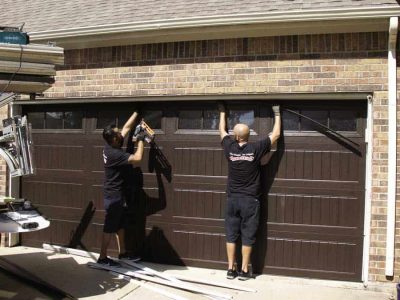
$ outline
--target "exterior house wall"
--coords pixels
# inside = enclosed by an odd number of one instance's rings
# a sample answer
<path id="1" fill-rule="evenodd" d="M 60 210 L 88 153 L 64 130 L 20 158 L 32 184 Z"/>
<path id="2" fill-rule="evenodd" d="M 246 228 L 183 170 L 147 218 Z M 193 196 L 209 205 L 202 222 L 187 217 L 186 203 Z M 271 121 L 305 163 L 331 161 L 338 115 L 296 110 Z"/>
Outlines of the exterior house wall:
<path id="1" fill-rule="evenodd" d="M 368 33 L 309 35 L 182 42 L 67 50 L 65 54 L 66 62 L 65 66 L 57 72 L 55 85 L 45 93 L 45 98 L 66 98 L 73 97 L 90 98 L 132 96 L 219 95 L 230 94 L 246 94 L 346 92 L 374 92 L 373 107 L 373 139 L 371 237 L 369 276 L 371 281 L 387 281 L 384 275 L 385 259 L 387 175 L 387 153 L 387 32 L 382 32 Z M 396 258 L 400 257 L 400 200 L 398 196 L 396 239 Z M 395 268 L 396 276 L 400 275 L 400 262 L 397 258 Z M 399 155 L 398 173 L 400 173 Z"/>

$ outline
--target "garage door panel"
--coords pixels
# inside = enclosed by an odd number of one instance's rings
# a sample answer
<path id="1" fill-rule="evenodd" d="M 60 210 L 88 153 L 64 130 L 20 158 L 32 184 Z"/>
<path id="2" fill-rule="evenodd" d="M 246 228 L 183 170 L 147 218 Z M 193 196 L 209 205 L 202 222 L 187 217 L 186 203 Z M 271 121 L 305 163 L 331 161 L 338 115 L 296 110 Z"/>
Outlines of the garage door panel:
<path id="1" fill-rule="evenodd" d="M 357 243 L 346 243 L 334 241 L 303 240 L 295 239 L 288 239 L 269 237 L 267 240 L 269 257 L 266 258 L 266 268 L 275 268 L 279 267 L 296 270 L 304 270 L 318 272 L 330 271 L 336 273 L 347 273 L 353 276 L 357 273 L 358 266 L 355 259 L 358 249 Z"/>
<path id="2" fill-rule="evenodd" d="M 311 194 L 315 193 L 326 194 L 348 194 L 353 195 L 360 192 L 360 185 L 358 182 L 346 181 L 340 181 L 312 180 L 308 180 L 277 178 L 273 178 L 273 185 L 271 189 L 273 188 L 280 191 L 286 189 L 286 191 L 298 190 L 305 194 Z M 269 175 L 262 176 L 267 180 Z M 311 193 L 306 191 L 311 190 Z"/>
<path id="3" fill-rule="evenodd" d="M 71 133 L 64 130 L 55 132 L 51 130 L 48 130 L 40 132 L 40 131 L 33 129 L 34 139 L 34 143 L 35 147 L 39 145 L 43 145 L 44 146 L 48 145 L 67 146 L 74 146 L 86 144 L 88 138 L 83 131 L 79 132 Z"/>
<path id="4" fill-rule="evenodd" d="M 31 201 L 35 204 L 56 206 L 61 208 L 62 207 L 69 207 L 82 208 L 82 205 L 86 202 L 85 191 L 84 193 L 86 187 L 82 184 L 76 183 L 54 182 L 42 181 L 24 181 L 22 192 L 22 197 L 25 197 Z"/>
<path id="5" fill-rule="evenodd" d="M 64 206 L 62 207 L 45 205 L 41 204 L 36 205 L 35 203 L 35 206 L 39 211 L 41 213 L 45 216 L 50 220 L 66 221 L 71 222 L 76 222 L 80 220 L 84 216 L 86 207 L 81 208 L 67 207 Z M 95 222 L 94 216 L 93 216 L 91 220 Z M 100 213 L 96 209 L 96 214 Z M 104 215 L 99 216 L 104 218 Z"/>
<path id="6" fill-rule="evenodd" d="M 265 204 L 264 206 L 268 213 L 268 222 L 312 225 L 350 227 L 357 227 L 359 224 L 357 218 L 354 218 L 356 212 L 359 207 L 359 199 L 350 197 L 320 196 L 313 196 L 286 194 L 276 194 L 270 193 L 268 196 L 268 209 Z"/>
<path id="7" fill-rule="evenodd" d="M 174 170 L 174 174 L 181 175 L 194 175 L 217 176 L 226 176 L 227 172 L 227 163 L 221 148 L 206 147 L 200 148 L 193 148 L 190 147 L 186 148 L 174 148 L 174 154 L 175 152 L 174 160 L 177 164 Z"/>
<path id="8" fill-rule="evenodd" d="M 225 246 L 226 242 L 225 238 L 225 234 L 216 232 L 210 232 L 205 230 L 201 231 L 190 231 L 182 229 L 174 229 L 173 232 L 174 239 L 181 242 L 176 244 L 178 253 L 182 253 L 182 259 L 199 260 L 197 261 L 208 262 L 206 261 L 222 262 L 225 260 L 226 250 Z"/>
<path id="9" fill-rule="evenodd" d="M 103 152 L 104 145 L 91 145 L 90 148 L 89 152 L 91 153 L 89 160 L 89 167 L 92 172 L 104 172 Z"/>
<path id="10" fill-rule="evenodd" d="M 84 165 L 84 150 L 83 146 L 77 146 L 55 145 L 35 145 L 35 162 L 37 168 L 46 169 L 74 170 L 81 170 Z"/>
<path id="11" fill-rule="evenodd" d="M 343 226 L 325 226 L 313 225 L 293 224 L 268 222 L 260 225 L 260 227 L 263 226 L 266 230 L 276 232 L 280 232 L 284 234 L 288 232 L 292 232 L 300 235 L 304 233 L 305 234 L 321 235 L 322 230 L 326 236 L 336 236 L 339 238 L 346 236 L 351 237 L 357 237 L 361 234 L 359 227 Z"/>
<path id="12" fill-rule="evenodd" d="M 197 190 L 189 190 L 175 189 L 174 194 L 174 210 L 173 212 L 174 216 L 182 216 L 196 218 L 224 219 L 224 205 L 226 200 L 226 194 L 222 192 L 218 192 Z"/>
<path id="13" fill-rule="evenodd" d="M 212 190 L 225 191 L 226 187 L 227 177 L 225 176 L 203 176 L 181 175 L 175 175 L 174 173 L 173 182 L 175 188 L 191 189 L 198 190 L 196 189 L 208 190 Z"/>
<path id="14" fill-rule="evenodd" d="M 277 175 L 278 178 L 293 179 L 324 180 L 357 181 L 360 177 L 358 173 L 359 169 L 359 164 L 363 161 L 361 159 L 350 152 L 328 151 L 293 150 L 285 150 L 285 151 L 279 163 L 279 167 Z"/>
<path id="15" fill-rule="evenodd" d="M 48 182 L 59 182 L 74 183 L 81 182 L 85 181 L 86 175 L 84 170 L 72 170 L 50 169 L 41 169 L 37 168 L 34 176 L 27 177 L 21 180 L 24 181 L 32 180 Z"/>

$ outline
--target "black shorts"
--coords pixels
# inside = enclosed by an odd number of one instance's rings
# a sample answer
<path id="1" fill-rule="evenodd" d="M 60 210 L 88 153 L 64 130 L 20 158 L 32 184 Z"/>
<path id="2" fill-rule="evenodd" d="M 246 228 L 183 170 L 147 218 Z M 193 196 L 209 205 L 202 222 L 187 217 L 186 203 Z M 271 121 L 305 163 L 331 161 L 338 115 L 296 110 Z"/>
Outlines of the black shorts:
<path id="1" fill-rule="evenodd" d="M 117 201 L 119 202 L 114 202 L 107 206 L 104 224 L 103 231 L 105 233 L 115 233 L 117 232 L 124 227 L 124 222 L 125 210 L 124 201 Z"/>
<path id="2" fill-rule="evenodd" d="M 256 234 L 258 227 L 259 223 L 260 203 L 257 198 L 245 197 L 238 196 L 236 197 L 228 197 L 227 201 L 225 223 L 226 237 L 228 243 L 235 243 L 238 239 L 241 235 L 242 245 L 249 246 L 254 245 L 256 238 Z"/>

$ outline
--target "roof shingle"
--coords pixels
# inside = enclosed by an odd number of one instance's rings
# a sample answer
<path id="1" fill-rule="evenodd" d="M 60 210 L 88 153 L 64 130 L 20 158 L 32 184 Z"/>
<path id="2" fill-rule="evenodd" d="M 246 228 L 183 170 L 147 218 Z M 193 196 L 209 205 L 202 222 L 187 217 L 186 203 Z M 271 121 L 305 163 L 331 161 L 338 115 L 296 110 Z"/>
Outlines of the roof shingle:
<path id="1" fill-rule="evenodd" d="M 170 20 L 186 18 L 225 15 L 274 12 L 281 11 L 309 10 L 314 9 L 329 10 L 337 8 L 375 7 L 388 5 L 393 6 L 399 6 L 399 2 L 395 0 L 267 0 L 242 0 L 238 1 L 232 0 L 166 0 L 161 1 L 153 0 L 84 0 L 55 1 L 51 0 L 2 0 L 0 14 L 1 26 L 19 26 L 25 21 L 25 29 L 29 32 L 36 32 L 52 30 L 77 28 L 146 21 L 165 20 Z"/>

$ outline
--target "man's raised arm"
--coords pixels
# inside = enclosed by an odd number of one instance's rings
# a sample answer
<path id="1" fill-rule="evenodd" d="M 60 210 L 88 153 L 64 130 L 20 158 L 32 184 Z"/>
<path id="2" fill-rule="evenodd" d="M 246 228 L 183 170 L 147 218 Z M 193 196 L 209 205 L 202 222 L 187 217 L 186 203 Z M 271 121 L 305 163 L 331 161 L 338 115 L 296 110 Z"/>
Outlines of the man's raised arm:
<path id="1" fill-rule="evenodd" d="M 275 117 L 274 120 L 274 124 L 273 129 L 269 136 L 269 137 L 271 141 L 271 145 L 274 145 L 279 138 L 280 137 L 281 127 L 281 126 L 280 105 L 274 105 L 271 107 Z"/>
<path id="2" fill-rule="evenodd" d="M 227 131 L 226 130 L 226 108 L 224 103 L 222 102 L 218 102 L 218 109 L 220 113 L 220 116 L 219 129 L 221 140 L 226 136 L 228 135 Z"/>
<path id="3" fill-rule="evenodd" d="M 124 125 L 121 131 L 122 136 L 125 137 L 132 129 L 134 125 L 138 115 L 138 113 L 137 109 L 136 109 L 131 116 Z"/>

